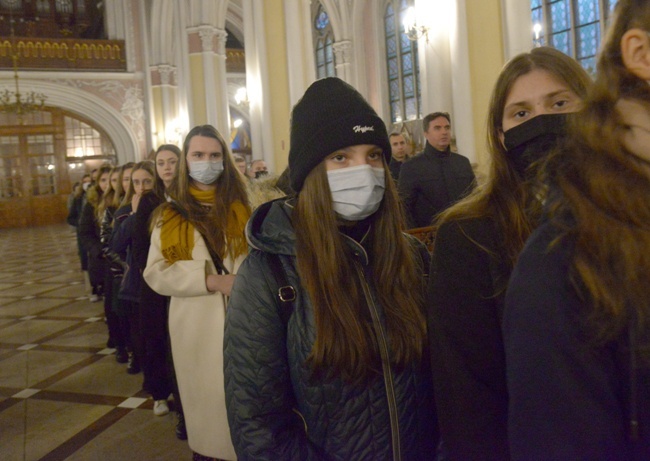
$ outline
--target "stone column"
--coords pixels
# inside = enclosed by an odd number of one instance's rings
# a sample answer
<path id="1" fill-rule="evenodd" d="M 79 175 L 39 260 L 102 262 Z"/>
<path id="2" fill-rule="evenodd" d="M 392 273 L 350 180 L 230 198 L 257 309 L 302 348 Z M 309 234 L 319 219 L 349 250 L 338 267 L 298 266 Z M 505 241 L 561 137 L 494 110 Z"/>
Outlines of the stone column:
<path id="1" fill-rule="evenodd" d="M 333 49 L 335 56 L 336 73 L 338 77 L 347 82 L 353 85 L 352 76 L 352 65 L 351 61 L 353 50 L 352 42 L 349 40 L 343 40 L 333 44 Z"/>

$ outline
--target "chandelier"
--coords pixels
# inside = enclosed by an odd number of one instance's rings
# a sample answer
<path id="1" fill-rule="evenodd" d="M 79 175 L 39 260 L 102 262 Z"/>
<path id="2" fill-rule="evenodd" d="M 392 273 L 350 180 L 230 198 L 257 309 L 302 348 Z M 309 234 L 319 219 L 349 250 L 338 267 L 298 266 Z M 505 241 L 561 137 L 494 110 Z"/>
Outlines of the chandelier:
<path id="1" fill-rule="evenodd" d="M 4 113 L 13 114 L 21 121 L 25 115 L 43 109 L 47 98 L 44 94 L 30 91 L 22 95 L 20 91 L 18 69 L 18 52 L 14 30 L 13 7 L 10 10 L 11 53 L 12 65 L 14 75 L 15 91 L 6 89 L 0 93 L 0 112 Z"/>
<path id="2" fill-rule="evenodd" d="M 422 24 L 418 25 L 417 22 L 415 8 L 412 6 L 406 10 L 403 21 L 404 32 L 407 38 L 412 41 L 418 41 L 423 35 L 426 39 L 427 45 L 429 40 L 428 33 L 430 28 Z"/>

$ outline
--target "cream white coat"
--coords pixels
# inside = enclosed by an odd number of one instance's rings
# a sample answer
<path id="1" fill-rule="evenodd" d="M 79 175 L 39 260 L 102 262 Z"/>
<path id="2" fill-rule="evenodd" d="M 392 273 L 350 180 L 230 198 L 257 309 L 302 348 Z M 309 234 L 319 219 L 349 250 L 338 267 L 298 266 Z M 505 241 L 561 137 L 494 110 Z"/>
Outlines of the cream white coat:
<path id="1" fill-rule="evenodd" d="M 225 320 L 226 297 L 222 294 L 208 292 L 205 282 L 206 275 L 217 273 L 203 238 L 198 231 L 194 231 L 194 246 L 191 260 L 177 261 L 170 265 L 161 253 L 160 227 L 156 226 L 152 234 L 147 264 L 143 274 L 146 281 L 153 290 L 163 295 L 171 297 L 169 316 L 169 327 L 173 359 L 187 428 L 189 446 L 193 451 L 206 456 L 233 461 L 237 459 L 231 441 L 225 403 L 223 367 L 223 343 Z M 235 261 L 227 257 L 223 262 L 230 273 L 234 274 L 246 256 L 242 255 Z"/>

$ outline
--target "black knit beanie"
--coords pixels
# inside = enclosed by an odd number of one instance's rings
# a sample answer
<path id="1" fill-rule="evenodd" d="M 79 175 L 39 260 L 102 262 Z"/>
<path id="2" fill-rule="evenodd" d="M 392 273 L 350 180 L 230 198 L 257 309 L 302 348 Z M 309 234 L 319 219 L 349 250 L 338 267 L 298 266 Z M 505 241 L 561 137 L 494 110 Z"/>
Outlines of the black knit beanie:
<path id="1" fill-rule="evenodd" d="M 295 192 L 301 191 L 305 179 L 313 168 L 328 156 L 339 149 L 350 146 L 364 144 L 373 144 L 382 148 L 386 163 L 391 159 L 391 149 L 385 125 L 374 110 L 357 90 L 338 78 L 330 77 L 315 81 L 307 90 L 301 99 L 292 110 L 289 162 L 291 185 Z"/>

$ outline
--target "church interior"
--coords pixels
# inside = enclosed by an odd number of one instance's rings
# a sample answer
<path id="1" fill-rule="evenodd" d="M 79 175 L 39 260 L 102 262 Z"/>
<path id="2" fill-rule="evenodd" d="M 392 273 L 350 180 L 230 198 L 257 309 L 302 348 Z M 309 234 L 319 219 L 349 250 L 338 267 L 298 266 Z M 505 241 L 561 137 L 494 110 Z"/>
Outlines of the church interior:
<path id="1" fill-rule="evenodd" d="M 422 117 L 438 110 L 450 113 L 454 149 L 470 159 L 479 179 L 489 166 L 485 137 L 487 113 L 492 87 L 502 67 L 511 58 L 536 46 L 550 45 L 577 59 L 592 75 L 595 71 L 595 58 L 614 0 L 0 0 L 0 349 L 0 458 L 7 460 L 49 460 L 188 459 L 192 455 L 185 442 L 175 438 L 173 414 L 156 418 L 138 377 L 124 373 L 107 348 L 101 307 L 86 299 L 72 229 L 65 224 L 66 204 L 74 183 L 106 161 L 115 165 L 144 160 L 161 144 L 181 145 L 185 134 L 195 125 L 212 124 L 230 143 L 231 150 L 250 161 L 264 159 L 271 173 L 280 174 L 287 165 L 291 109 L 314 80 L 335 75 L 359 89 L 392 131 L 408 133 L 415 153 L 423 149 Z"/>

